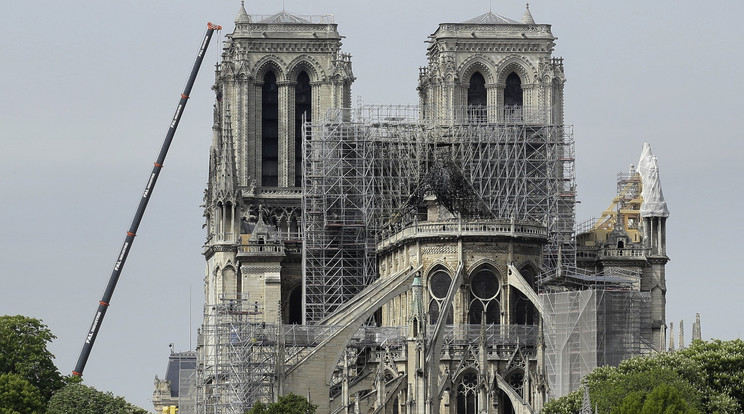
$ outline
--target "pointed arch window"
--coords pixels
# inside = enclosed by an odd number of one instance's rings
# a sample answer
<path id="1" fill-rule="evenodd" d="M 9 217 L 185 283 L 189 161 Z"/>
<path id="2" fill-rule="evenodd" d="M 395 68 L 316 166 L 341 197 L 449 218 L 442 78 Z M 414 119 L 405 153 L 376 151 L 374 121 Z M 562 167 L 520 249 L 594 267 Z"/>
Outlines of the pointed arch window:
<path id="1" fill-rule="evenodd" d="M 480 72 L 475 72 L 470 77 L 468 90 L 467 101 L 468 120 L 472 122 L 484 122 L 486 118 L 487 92 L 485 79 Z"/>
<path id="2" fill-rule="evenodd" d="M 276 76 L 273 72 L 269 71 L 264 77 L 264 82 L 262 88 L 262 123 L 261 182 L 262 186 L 274 187 L 278 185 L 278 143 L 279 139 L 278 110 L 278 88 Z"/>
<path id="3" fill-rule="evenodd" d="M 302 140 L 303 118 L 308 123 L 312 121 L 312 93 L 309 76 L 304 70 L 298 75 L 295 90 L 295 170 L 294 185 L 299 188 L 302 184 L 302 167 L 303 163 L 302 152 Z"/>
<path id="4" fill-rule="evenodd" d="M 523 106 L 523 97 L 522 82 L 520 77 L 515 72 L 511 72 L 506 79 L 506 83 L 504 91 L 504 106 Z"/>
<path id="5" fill-rule="evenodd" d="M 476 414 L 478 406 L 477 386 L 478 382 L 477 375 L 473 372 L 467 372 L 462 377 L 457 389 L 457 414 Z"/>
<path id="6" fill-rule="evenodd" d="M 514 311 L 512 315 L 512 323 L 520 325 L 533 325 L 537 323 L 537 311 L 533 303 L 528 299 L 526 295 L 513 287 L 512 292 L 512 302 L 514 307 Z M 531 266 L 524 266 L 519 271 L 522 276 L 530 287 L 534 290 L 536 290 L 536 285 L 535 281 L 536 277 L 536 273 Z"/>
<path id="7" fill-rule="evenodd" d="M 440 269 L 432 273 L 428 282 L 431 299 L 429 303 L 430 324 L 436 324 L 439 317 L 440 311 L 443 307 L 443 302 L 447 295 L 452 279 L 450 275 L 445 271 Z M 446 324 L 453 324 L 453 315 L 451 311 L 447 315 Z"/>
<path id="8" fill-rule="evenodd" d="M 500 289 L 499 279 L 491 268 L 486 267 L 479 270 L 473 275 L 470 284 L 470 291 L 471 295 L 468 312 L 468 324 L 480 324 L 485 312 L 486 324 L 500 324 L 500 303 L 499 299 Z"/>
<path id="9" fill-rule="evenodd" d="M 289 309 L 288 314 L 288 319 L 285 323 L 294 324 L 302 324 L 302 286 L 297 286 L 291 290 L 289 297 L 288 305 Z"/>

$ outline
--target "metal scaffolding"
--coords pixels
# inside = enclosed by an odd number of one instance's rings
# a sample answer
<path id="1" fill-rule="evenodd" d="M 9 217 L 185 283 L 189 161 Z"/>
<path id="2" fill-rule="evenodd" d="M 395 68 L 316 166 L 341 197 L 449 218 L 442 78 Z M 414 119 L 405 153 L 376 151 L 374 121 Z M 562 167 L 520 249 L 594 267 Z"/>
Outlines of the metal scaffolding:
<path id="1" fill-rule="evenodd" d="M 420 218 L 425 196 L 432 195 L 456 217 L 511 219 L 540 222 L 547 226 L 550 238 L 544 252 L 545 271 L 575 264 L 574 223 L 575 186 L 574 165 L 574 145 L 571 127 L 549 123 L 550 116 L 535 107 L 524 111 L 484 108 L 477 113 L 490 115 L 441 118 L 426 115 L 438 113 L 435 109 L 412 106 L 366 106 L 351 110 L 330 110 L 324 120 L 307 125 L 304 134 L 303 228 L 304 232 L 305 317 L 307 324 L 317 322 L 377 278 L 375 246 L 383 238 Z M 471 109 L 454 112 L 470 115 Z M 489 116 L 503 113 L 510 116 Z"/>
<path id="2" fill-rule="evenodd" d="M 596 285 L 585 290 L 577 290 L 540 294 L 544 309 L 545 368 L 550 386 L 550 398 L 557 398 L 579 388 L 582 378 L 597 367 L 608 365 L 615 366 L 625 359 L 649 352 L 651 348 L 647 340 L 650 329 L 650 293 L 623 289 L 620 284 L 610 288 L 604 281 L 602 287 Z"/>
<path id="3" fill-rule="evenodd" d="M 198 412 L 212 414 L 243 414 L 258 401 L 271 401 L 273 397 L 273 387 L 277 353 L 276 349 L 277 337 L 276 327 L 260 322 L 262 311 L 257 303 L 251 303 L 244 299 L 223 299 L 220 304 L 205 304 L 205 321 L 199 336 L 200 355 L 197 386 Z"/>

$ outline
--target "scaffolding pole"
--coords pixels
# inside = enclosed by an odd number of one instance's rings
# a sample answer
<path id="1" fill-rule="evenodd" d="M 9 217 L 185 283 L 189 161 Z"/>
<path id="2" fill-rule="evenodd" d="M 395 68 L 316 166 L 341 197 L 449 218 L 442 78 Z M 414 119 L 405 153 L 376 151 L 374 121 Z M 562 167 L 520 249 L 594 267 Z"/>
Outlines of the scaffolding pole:
<path id="1" fill-rule="evenodd" d="M 304 260 L 305 322 L 311 324 L 322 319 L 377 277 L 375 246 L 387 234 L 397 231 L 419 218 L 415 197 L 444 176 L 455 176 L 463 182 L 464 192 L 473 196 L 463 211 L 476 212 L 483 218 L 513 219 L 543 223 L 548 228 L 549 241 L 544 250 L 544 271 L 550 272 L 560 267 L 575 265 L 574 217 L 575 189 L 573 134 L 570 127 L 547 123 L 548 116 L 535 107 L 518 112 L 501 108 L 482 108 L 483 116 L 460 116 L 445 121 L 425 115 L 438 113 L 435 109 L 410 106 L 366 106 L 352 110 L 331 110 L 323 120 L 306 125 L 304 133 L 303 230 L 305 253 Z M 465 205 L 463 200 L 453 200 L 459 206 Z M 470 114 L 464 110 L 456 113 Z"/>
<path id="2" fill-rule="evenodd" d="M 202 349 L 200 353 L 197 390 L 198 412 L 204 414 L 243 414 L 258 401 L 269 402 L 273 400 L 274 377 L 276 362 L 276 326 L 261 322 L 262 310 L 259 304 L 245 299 L 222 299 L 220 303 L 205 305 L 205 319 L 200 336 L 199 345 Z"/>

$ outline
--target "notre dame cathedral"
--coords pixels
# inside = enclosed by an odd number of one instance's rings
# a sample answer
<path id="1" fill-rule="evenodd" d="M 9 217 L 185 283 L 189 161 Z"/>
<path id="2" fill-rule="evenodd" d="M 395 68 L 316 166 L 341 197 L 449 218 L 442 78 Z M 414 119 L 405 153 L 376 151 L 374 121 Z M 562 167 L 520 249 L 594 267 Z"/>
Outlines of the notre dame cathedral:
<path id="1" fill-rule="evenodd" d="M 490 12 L 462 22 L 439 24 L 427 40 L 428 65 L 419 69 L 419 106 L 352 106 L 351 91 L 354 78 L 351 56 L 341 51 L 341 36 L 332 16 L 251 15 L 241 6 L 233 32 L 227 35 L 213 88 L 216 96 L 205 205 L 206 226 L 203 323 L 198 336 L 194 405 L 182 412 L 242 414 L 260 400 L 266 404 L 292 392 L 310 399 L 321 413 L 537 413 L 548 400 L 578 389 L 581 378 L 595 367 L 663 349 L 666 336 L 665 308 L 666 210 L 655 158 L 646 144 L 638 165 L 618 175 L 618 195 L 600 218 L 577 224 L 575 213 L 574 141 L 571 127 L 564 124 L 563 94 L 566 77 L 563 59 L 552 55 L 556 40 L 549 25 L 536 23 L 528 7 L 517 21 Z"/>

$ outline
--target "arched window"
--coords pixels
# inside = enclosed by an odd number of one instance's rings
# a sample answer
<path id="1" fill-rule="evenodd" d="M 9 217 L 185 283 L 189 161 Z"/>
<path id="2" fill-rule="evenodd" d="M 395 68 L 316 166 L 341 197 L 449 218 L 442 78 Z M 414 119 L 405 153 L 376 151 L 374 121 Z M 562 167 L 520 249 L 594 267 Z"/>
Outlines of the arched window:
<path id="1" fill-rule="evenodd" d="M 481 324 L 483 312 L 485 312 L 486 320 L 487 324 L 500 324 L 500 303 L 498 299 L 500 288 L 499 279 L 492 269 L 487 267 L 479 270 L 471 277 L 470 288 L 471 298 L 468 311 L 468 324 Z"/>
<path id="2" fill-rule="evenodd" d="M 302 286 L 298 286 L 291 290 L 289 297 L 288 306 L 288 318 L 287 322 L 290 324 L 302 324 Z"/>
<path id="3" fill-rule="evenodd" d="M 523 96 L 522 83 L 520 78 L 515 72 L 511 72 L 506 79 L 506 83 L 504 91 L 504 106 L 523 106 Z"/>
<path id="4" fill-rule="evenodd" d="M 468 94 L 468 106 L 486 106 L 487 102 L 487 93 L 485 84 L 485 80 L 483 76 L 480 72 L 476 72 L 471 75 L 469 83 Z"/>
<path id="5" fill-rule="evenodd" d="M 437 270 L 429 276 L 428 287 L 432 298 L 429 304 L 430 324 L 436 324 L 445 298 L 448 292 L 452 279 L 450 275 L 445 270 Z M 452 311 L 448 313 L 446 323 L 451 325 L 453 322 L 453 318 Z"/>
<path id="6" fill-rule="evenodd" d="M 222 290 L 224 299 L 239 299 L 239 282 L 236 273 L 235 269 L 232 267 L 225 267 L 222 272 Z"/>
<path id="7" fill-rule="evenodd" d="M 520 325 L 533 325 L 537 323 L 536 317 L 537 313 L 535 307 L 525 294 L 515 288 L 512 288 L 512 302 L 514 305 L 514 311 L 512 315 L 512 323 Z M 525 280 L 533 290 L 536 290 L 536 285 L 535 281 L 536 277 L 536 273 L 532 267 L 526 265 L 519 270 L 520 273 Z"/>
<path id="8" fill-rule="evenodd" d="M 463 375 L 457 388 L 457 414 L 476 414 L 478 402 L 477 389 L 477 375 L 472 372 L 468 372 Z"/>
<path id="9" fill-rule="evenodd" d="M 269 70 L 264 77 L 264 82 L 262 88 L 262 153 L 261 186 L 278 186 L 278 145 L 279 137 L 278 114 L 278 88 L 275 74 Z"/>
<path id="10" fill-rule="evenodd" d="M 476 72 L 471 75 L 468 89 L 467 102 L 468 120 L 471 122 L 482 122 L 486 120 L 487 92 L 483 75 L 479 72 Z"/>
<path id="11" fill-rule="evenodd" d="M 295 88 L 295 172 L 294 185 L 299 188 L 302 184 L 302 166 L 303 162 L 302 155 L 302 137 L 303 115 L 306 122 L 311 122 L 312 106 L 311 108 L 312 94 L 309 76 L 304 70 L 298 76 Z"/>

